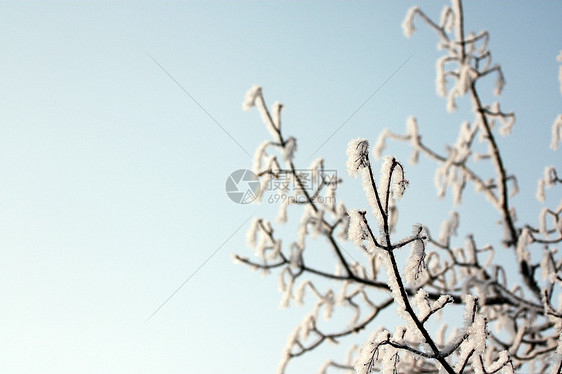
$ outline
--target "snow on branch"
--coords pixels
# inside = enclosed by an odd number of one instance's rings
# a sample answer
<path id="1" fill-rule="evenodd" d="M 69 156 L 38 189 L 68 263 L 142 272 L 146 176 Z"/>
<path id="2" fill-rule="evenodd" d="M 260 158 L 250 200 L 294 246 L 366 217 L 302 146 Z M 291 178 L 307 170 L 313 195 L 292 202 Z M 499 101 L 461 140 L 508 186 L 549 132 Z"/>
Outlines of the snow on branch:
<path id="1" fill-rule="evenodd" d="M 493 63 L 488 31 L 466 32 L 461 0 L 452 0 L 435 21 L 417 6 L 409 9 L 401 26 L 405 35 L 411 37 L 419 20 L 437 33 L 440 55 L 435 64 L 437 94 L 445 99 L 447 109 L 454 110 L 459 100 L 468 100 L 472 108 L 471 117 L 459 123 L 456 141 L 444 144 L 444 151 L 438 152 L 423 141 L 417 118 L 407 116 L 405 134 L 383 129 L 371 150 L 368 139 L 358 138 L 350 141 L 347 148 L 347 173 L 354 178 L 361 174 L 361 187 L 351 184 L 351 188 L 362 189 L 370 209 L 363 207 L 348 210 L 341 200 L 335 201 L 341 178 L 329 178 L 325 159 L 319 158 L 308 165 L 308 175 L 321 182 L 311 189 L 294 161 L 297 139 L 284 133 L 281 118 L 283 105 L 276 102 L 268 109 L 261 86 L 254 85 L 246 94 L 242 109 L 256 108 L 271 137 L 257 146 L 252 167 L 264 186 L 283 181 L 296 187 L 282 189 L 288 198 L 279 202 L 276 224 L 296 224 L 294 235 L 279 231 L 266 218 L 257 218 L 250 224 L 246 239 L 247 246 L 254 252 L 252 257 L 234 256 L 234 260 L 266 274 L 276 272 L 282 307 L 308 307 L 301 321 L 289 335 L 277 369 L 277 373 L 287 373 L 292 360 L 322 348 L 326 343 L 347 344 L 352 336 L 364 333 L 362 348 L 351 345 L 343 361 L 328 357 L 318 371 L 325 374 L 334 370 L 343 372 L 508 373 L 529 371 L 559 373 L 562 367 L 562 259 L 560 253 L 562 238 L 562 201 L 556 201 L 561 181 L 554 166 L 547 166 L 537 184 L 538 218 L 534 223 L 518 222 L 513 197 L 518 191 L 517 176 L 508 171 L 512 160 L 505 160 L 496 138 L 510 134 L 516 114 L 502 109 L 499 102 L 483 103 L 480 81 L 495 77 L 493 94 L 500 95 L 505 85 L 505 78 L 500 65 Z M 451 197 L 451 207 L 460 203 L 468 185 L 473 185 L 476 194 L 469 199 L 482 197 L 492 208 L 491 212 L 474 211 L 472 216 L 465 214 L 476 206 L 471 199 L 462 209 L 455 207 L 443 221 L 439 231 L 422 224 L 413 224 L 411 234 L 398 237 L 398 209 L 417 209 L 400 200 L 408 185 L 403 164 L 396 157 L 384 154 L 389 139 L 406 143 L 412 148 L 410 163 L 415 164 L 421 155 L 435 162 L 434 182 L 438 197 Z M 466 233 L 461 225 L 494 213 L 499 224 L 495 234 L 480 238 L 480 232 Z M 562 138 L 562 118 L 560 114 L 553 123 L 551 147 L 555 151 Z M 379 314 L 384 311 L 400 317 L 384 326 Z M 329 196 L 334 199 L 327 203 L 319 198 Z M 559 75 L 562 93 L 562 66 Z M 556 60 L 562 63 L 562 50 Z M 441 139 L 438 134 L 423 134 Z M 495 230 L 477 225 L 477 229 Z M 499 254 L 499 247 L 508 248 Z"/>

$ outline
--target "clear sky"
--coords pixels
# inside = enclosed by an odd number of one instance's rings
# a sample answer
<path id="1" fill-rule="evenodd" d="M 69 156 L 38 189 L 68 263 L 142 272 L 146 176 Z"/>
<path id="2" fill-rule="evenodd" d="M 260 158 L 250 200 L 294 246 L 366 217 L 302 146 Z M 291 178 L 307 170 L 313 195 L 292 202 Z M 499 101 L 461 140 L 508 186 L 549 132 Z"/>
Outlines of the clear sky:
<path id="1" fill-rule="evenodd" d="M 345 151 L 348 140 L 360 136 L 375 140 L 383 126 L 403 130 L 407 115 L 417 116 L 424 138 L 439 148 L 462 119 L 471 119 L 466 113 L 446 114 L 444 100 L 435 96 L 436 36 L 421 24 L 411 39 L 404 39 L 399 25 L 412 2 L 279 2 L 92 2 L 0 2 L 0 373 L 273 373 L 288 334 L 307 309 L 280 310 L 275 276 L 264 278 L 230 262 L 231 253 L 251 255 L 244 242 L 247 219 L 254 214 L 272 217 L 278 209 L 267 204 L 244 206 L 233 204 L 225 194 L 225 180 L 232 170 L 251 167 L 250 155 L 267 134 L 256 112 L 241 112 L 244 93 L 254 84 L 262 84 L 267 102 L 282 101 L 285 132 L 298 138 L 297 164 L 306 168 L 309 156 L 408 58 L 408 62 L 317 153 L 345 177 Z M 519 116 L 511 137 L 500 140 L 508 157 L 507 168 L 520 176 L 519 217 L 536 217 L 540 206 L 534 202 L 535 185 L 544 164 L 562 166 L 556 153 L 548 150 L 551 123 L 562 110 L 556 56 L 562 48 L 561 2 L 498 1 L 466 3 L 466 29 L 489 29 L 494 60 L 502 64 L 507 81 L 501 105 Z M 412 196 L 429 196 L 423 201 L 405 197 L 401 214 L 404 230 L 417 221 L 439 223 L 449 208 L 433 202 L 432 170 L 425 163 L 411 170 Z M 340 191 L 349 208 L 362 203 L 359 182 L 350 180 Z M 325 357 L 320 354 L 295 362 L 289 372 L 314 372 Z M 216 250 L 216 254 L 148 321 L 149 316 Z M 429 14 L 438 18 L 443 2 L 417 2 Z M 396 154 L 406 160 L 408 152 L 398 146 Z M 153 58 L 189 93 L 184 92 Z M 478 199 L 462 208 L 479 206 Z"/>

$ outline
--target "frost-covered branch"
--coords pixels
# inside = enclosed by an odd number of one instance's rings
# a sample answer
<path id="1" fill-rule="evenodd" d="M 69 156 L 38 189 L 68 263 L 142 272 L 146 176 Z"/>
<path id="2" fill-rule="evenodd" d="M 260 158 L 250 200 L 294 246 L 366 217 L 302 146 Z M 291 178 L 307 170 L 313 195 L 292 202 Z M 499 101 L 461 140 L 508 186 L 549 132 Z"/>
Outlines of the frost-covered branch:
<path id="1" fill-rule="evenodd" d="M 472 108 L 471 118 L 460 123 L 456 141 L 444 145 L 444 151 L 437 151 L 424 141 L 415 117 L 407 117 L 405 135 L 384 129 L 371 149 L 367 139 L 353 139 L 347 147 L 347 173 L 353 177 L 359 176 L 370 209 L 347 209 L 340 199 L 336 204 L 336 191 L 342 180 L 331 175 L 320 157 L 305 169 L 298 169 L 294 158 L 297 147 L 296 138 L 285 136 L 281 123 L 281 104 L 266 105 L 261 87 L 253 86 L 246 95 L 243 108 L 256 107 L 271 136 L 256 149 L 252 170 L 261 180 L 259 199 L 264 199 L 269 186 L 275 186 L 275 192 L 285 197 L 279 201 L 278 224 L 286 223 L 288 214 L 300 214 L 296 235 L 280 238 L 268 220 L 259 217 L 251 224 L 247 237 L 247 246 L 254 250 L 254 258 L 235 256 L 235 260 L 266 274 L 273 271 L 277 273 L 282 308 L 310 304 L 311 309 L 289 336 L 277 373 L 285 373 L 291 360 L 321 348 L 326 343 L 354 342 L 353 337 L 368 331 L 371 335 L 360 348 L 352 344 L 343 360 L 327 359 L 318 373 L 336 370 L 361 373 L 380 372 L 457 373 L 509 373 L 527 371 L 558 373 L 562 367 L 562 302 L 562 260 L 558 248 L 562 242 L 562 202 L 552 203 L 562 182 L 555 166 L 547 166 L 537 184 L 536 199 L 543 204 L 536 223 L 518 222 L 513 197 L 518 191 L 518 176 L 508 171 L 510 162 L 501 152 L 497 137 L 509 135 L 515 120 L 515 113 L 502 109 L 499 102 L 484 103 L 480 83 L 495 78 L 493 94 L 499 97 L 506 82 L 501 66 L 493 62 L 489 48 L 490 36 L 487 31 L 465 33 L 465 22 L 461 0 L 452 0 L 451 5 L 443 8 L 438 22 L 417 7 L 410 8 L 402 25 L 405 35 L 411 37 L 419 20 L 437 33 L 439 47 L 444 53 L 436 62 L 436 92 L 445 98 L 447 111 L 456 110 L 458 100 L 468 100 Z M 451 193 L 453 207 L 438 231 L 424 224 L 413 224 L 411 234 L 398 236 L 396 232 L 400 199 L 408 187 L 404 164 L 393 156 L 382 156 L 389 139 L 408 143 L 412 150 L 410 160 L 414 165 L 421 155 L 437 163 L 434 180 L 439 199 Z M 455 210 L 470 186 L 494 208 L 501 226 L 499 235 L 488 242 L 482 240 L 479 233 L 462 233 L 461 220 L 470 219 Z M 553 122 L 551 148 L 555 150 L 562 137 L 562 114 Z M 393 326 L 381 327 L 381 313 L 391 311 L 400 317 Z M 330 322 L 335 314 L 348 321 L 345 325 Z M 309 177 L 319 181 L 314 187 L 307 184 Z M 499 247 L 510 249 L 498 257 Z M 453 326 L 447 339 L 444 331 Z"/>

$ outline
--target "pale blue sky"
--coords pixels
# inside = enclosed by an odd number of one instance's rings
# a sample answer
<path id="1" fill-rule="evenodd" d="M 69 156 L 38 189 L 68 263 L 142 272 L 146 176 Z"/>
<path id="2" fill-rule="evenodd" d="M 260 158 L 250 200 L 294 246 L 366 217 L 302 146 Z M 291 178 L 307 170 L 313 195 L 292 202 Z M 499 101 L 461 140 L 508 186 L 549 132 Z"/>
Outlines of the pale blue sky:
<path id="1" fill-rule="evenodd" d="M 328 166 L 345 173 L 345 148 L 350 139 L 360 136 L 375 140 L 383 126 L 403 130 L 407 115 L 416 115 L 427 140 L 439 148 L 467 113 L 446 114 L 444 100 L 434 95 L 434 62 L 438 55 L 434 34 L 422 25 L 409 41 L 402 36 L 400 24 L 408 8 L 415 3 L 437 18 L 444 2 L 198 2 L 0 2 L 0 266 L 0 373 L 271 373 L 276 366 L 287 335 L 306 310 L 301 308 L 280 311 L 275 277 L 264 278 L 230 262 L 230 253 L 251 254 L 243 242 L 247 224 L 148 322 L 150 314 L 253 213 L 272 217 L 278 209 L 267 204 L 239 207 L 227 198 L 223 186 L 230 171 L 251 166 L 250 157 L 148 57 L 148 52 L 250 153 L 268 135 L 256 112 L 241 112 L 241 101 L 251 84 L 262 84 L 268 104 L 278 99 L 285 105 L 283 119 L 287 134 L 299 138 L 297 162 L 302 168 L 312 152 L 411 55 L 409 62 L 317 153 L 327 158 Z M 551 122 L 562 109 L 555 57 L 562 48 L 561 2 L 472 2 L 466 5 L 467 29 L 489 29 L 494 60 L 502 64 L 507 81 L 501 105 L 519 116 L 511 137 L 504 140 L 508 169 L 521 175 L 520 217 L 535 217 L 541 206 L 524 202 L 533 198 L 536 181 L 545 164 L 561 166 L 556 154 L 548 149 Z M 403 228 L 421 220 L 438 224 L 448 206 L 420 196 L 434 197 L 431 182 L 433 171 L 424 163 L 407 171 L 413 187 L 401 203 Z M 315 371 L 332 348 L 295 363 L 288 372 Z M 342 198 L 350 208 L 362 204 L 359 183 L 351 180 L 342 187 Z M 397 146 L 395 154 L 406 160 L 409 152 Z M 481 206 L 478 198 L 461 209 Z"/>

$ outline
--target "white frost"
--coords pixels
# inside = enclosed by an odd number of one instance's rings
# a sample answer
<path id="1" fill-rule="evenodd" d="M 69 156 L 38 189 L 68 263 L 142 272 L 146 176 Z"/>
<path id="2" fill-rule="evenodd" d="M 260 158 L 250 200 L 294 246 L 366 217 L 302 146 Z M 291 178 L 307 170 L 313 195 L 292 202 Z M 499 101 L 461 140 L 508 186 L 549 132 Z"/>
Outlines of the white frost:
<path id="1" fill-rule="evenodd" d="M 562 95 L 562 66 L 560 66 L 559 69 L 559 73 L 558 77 L 560 84 L 560 91 Z M 556 62 L 562 63 L 562 50 L 560 50 L 559 54 L 556 59 L 558 61 Z"/>
<path id="2" fill-rule="evenodd" d="M 382 153 L 386 147 L 386 138 L 390 135 L 390 131 L 388 129 L 384 129 L 380 134 L 372 150 L 375 160 L 379 160 L 381 157 Z"/>
<path id="3" fill-rule="evenodd" d="M 533 241 L 532 235 L 529 229 L 525 227 L 522 231 L 518 239 L 516 249 L 517 262 L 525 261 L 529 262 L 530 258 L 529 250 L 528 249 L 528 245 L 532 243 Z"/>
<path id="4" fill-rule="evenodd" d="M 544 189 L 545 183 L 543 179 L 539 179 L 537 182 L 536 199 L 540 202 L 544 202 L 545 200 L 545 193 Z"/>
<path id="5" fill-rule="evenodd" d="M 447 90 L 446 91 L 447 82 L 444 65 L 449 56 L 445 55 L 436 60 L 436 74 L 435 83 L 436 91 L 437 95 L 441 97 L 445 97 Z"/>
<path id="6" fill-rule="evenodd" d="M 452 13 L 452 9 L 448 6 L 444 6 L 442 9 L 440 17 L 440 27 L 444 29 L 446 32 L 450 32 L 452 29 L 454 25 L 454 18 Z"/>
<path id="7" fill-rule="evenodd" d="M 257 147 L 255 152 L 254 153 L 253 161 L 252 170 L 255 174 L 257 174 L 261 171 L 262 159 L 267 156 L 266 152 L 265 152 L 267 147 L 270 143 L 270 141 L 266 140 L 265 140 Z"/>
<path id="8" fill-rule="evenodd" d="M 253 249 L 256 245 L 256 242 L 257 234 L 261 221 L 261 220 L 255 217 L 254 217 L 250 225 L 246 235 L 246 244 L 248 247 Z"/>
<path id="9" fill-rule="evenodd" d="M 380 171 L 380 178 L 378 187 L 378 191 L 381 201 L 383 208 L 387 206 L 388 200 L 387 202 L 387 197 L 390 198 L 391 196 L 391 188 L 392 188 L 390 184 L 392 175 L 391 169 L 395 162 L 395 158 L 392 156 L 385 156 L 382 163 Z"/>
<path id="10" fill-rule="evenodd" d="M 256 98 L 261 94 L 262 87 L 258 85 L 254 85 L 246 92 L 245 97 L 242 107 L 243 111 L 248 111 L 251 107 L 255 106 L 255 102 Z"/>
<path id="11" fill-rule="evenodd" d="M 457 234 L 457 230 L 459 223 L 459 217 L 458 212 L 452 211 L 447 219 L 443 222 L 441 226 L 441 230 L 438 239 L 439 243 L 446 245 L 448 244 L 450 237 Z"/>
<path id="12" fill-rule="evenodd" d="M 414 23 L 413 24 L 415 13 L 419 11 L 419 7 L 415 6 L 409 9 L 401 25 L 403 32 L 404 35 L 408 38 L 413 34 L 415 30 Z"/>
<path id="13" fill-rule="evenodd" d="M 285 142 L 285 144 L 282 150 L 284 162 L 291 162 L 297 149 L 296 139 L 295 138 L 291 136 Z"/>
<path id="14" fill-rule="evenodd" d="M 404 278 L 407 283 L 411 283 L 418 279 L 420 273 L 422 269 L 422 265 L 424 260 L 424 244 L 421 239 L 417 239 L 411 242 L 411 250 L 406 263 L 404 270 Z M 412 232 L 413 235 L 418 236 L 421 231 L 421 224 L 413 225 Z"/>
<path id="15" fill-rule="evenodd" d="M 356 247 L 361 247 L 366 236 L 364 226 L 363 217 L 363 213 L 356 210 L 350 210 L 348 213 L 350 218 L 349 223 L 348 234 L 348 238 Z"/>
<path id="16" fill-rule="evenodd" d="M 558 143 L 562 141 L 562 114 L 559 114 L 554 121 L 551 127 L 551 139 L 550 148 L 554 150 L 556 150 L 558 145 Z"/>
<path id="17" fill-rule="evenodd" d="M 282 104 L 276 101 L 275 103 L 274 101 L 272 108 L 272 112 L 273 122 L 275 126 L 279 129 L 281 125 L 281 121 L 280 117 L 281 113 L 281 110 L 283 106 Z"/>
<path id="18" fill-rule="evenodd" d="M 347 173 L 351 176 L 356 177 L 359 169 L 365 167 L 364 163 L 368 154 L 368 150 L 369 144 L 367 140 L 362 138 L 357 138 L 349 142 L 346 152 L 347 158 Z"/>

